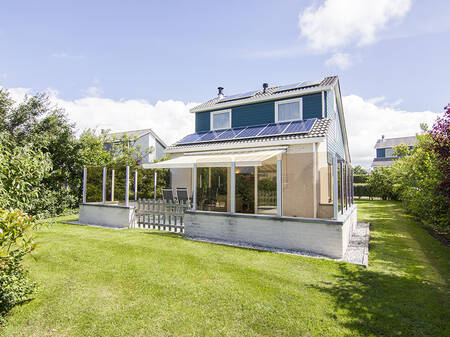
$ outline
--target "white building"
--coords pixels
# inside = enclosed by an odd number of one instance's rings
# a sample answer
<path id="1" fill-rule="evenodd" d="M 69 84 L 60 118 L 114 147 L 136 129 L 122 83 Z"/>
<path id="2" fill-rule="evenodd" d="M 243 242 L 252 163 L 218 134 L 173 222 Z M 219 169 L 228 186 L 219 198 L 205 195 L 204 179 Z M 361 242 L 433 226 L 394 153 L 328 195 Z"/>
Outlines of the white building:
<path id="1" fill-rule="evenodd" d="M 111 141 L 106 143 L 106 148 L 108 151 L 111 147 L 111 143 L 120 142 L 122 138 L 126 135 L 133 143 L 132 145 L 139 148 L 140 153 L 143 155 L 143 159 L 142 163 L 151 163 L 164 157 L 164 151 L 167 146 L 163 140 L 151 129 L 144 129 L 140 130 L 134 130 L 119 132 L 112 133 L 108 133 L 108 139 Z M 150 148 L 152 151 L 148 153 Z"/>

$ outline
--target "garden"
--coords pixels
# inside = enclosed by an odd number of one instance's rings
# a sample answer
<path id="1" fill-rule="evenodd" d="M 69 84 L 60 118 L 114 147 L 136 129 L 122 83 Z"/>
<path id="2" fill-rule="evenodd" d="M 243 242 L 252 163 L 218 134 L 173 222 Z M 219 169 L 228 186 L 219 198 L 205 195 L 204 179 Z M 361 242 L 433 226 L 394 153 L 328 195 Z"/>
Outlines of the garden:
<path id="1" fill-rule="evenodd" d="M 359 221 L 371 222 L 369 268 L 328 260 L 234 248 L 186 240 L 176 234 L 134 229 L 117 230 L 65 224 L 66 220 L 76 220 L 74 213 L 81 201 L 82 167 L 137 167 L 140 160 L 139 150 L 126 146 L 134 141 L 127 138 L 115 143 L 111 151 L 105 151 L 106 133 L 88 129 L 78 135 L 62 109 L 51 105 L 45 94 L 28 97 L 22 102 L 15 102 L 0 88 L 0 306 L 0 336 L 143 336 L 156 335 L 261 336 L 360 336 L 377 335 L 437 336 L 448 335 L 449 299 L 449 249 L 426 231 L 447 238 L 449 233 L 450 169 L 450 106 L 430 130 L 424 127 L 417 146 L 411 150 L 399 147 L 396 151 L 402 156 L 390 170 L 369 173 L 359 183 L 368 185 L 369 196 L 385 200 L 359 200 Z"/>

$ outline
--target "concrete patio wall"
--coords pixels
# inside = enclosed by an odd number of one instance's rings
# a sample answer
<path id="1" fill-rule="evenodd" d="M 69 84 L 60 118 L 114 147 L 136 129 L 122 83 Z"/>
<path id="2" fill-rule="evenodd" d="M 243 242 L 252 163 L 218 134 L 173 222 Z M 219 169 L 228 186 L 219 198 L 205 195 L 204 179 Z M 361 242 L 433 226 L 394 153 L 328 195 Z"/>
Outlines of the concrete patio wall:
<path id="1" fill-rule="evenodd" d="M 271 248 L 309 252 L 333 258 L 343 258 L 346 251 L 351 233 L 356 225 L 357 217 L 357 207 L 355 205 L 336 221 L 332 220 L 255 215 L 197 211 L 186 211 L 184 235 L 191 238 L 199 238 L 217 240 L 237 244 L 242 243 Z"/>
<path id="2" fill-rule="evenodd" d="M 88 224 L 120 228 L 135 227 L 136 223 L 135 211 L 135 207 L 133 206 L 112 205 L 97 203 L 85 203 L 79 205 L 79 222 L 83 224 Z"/>

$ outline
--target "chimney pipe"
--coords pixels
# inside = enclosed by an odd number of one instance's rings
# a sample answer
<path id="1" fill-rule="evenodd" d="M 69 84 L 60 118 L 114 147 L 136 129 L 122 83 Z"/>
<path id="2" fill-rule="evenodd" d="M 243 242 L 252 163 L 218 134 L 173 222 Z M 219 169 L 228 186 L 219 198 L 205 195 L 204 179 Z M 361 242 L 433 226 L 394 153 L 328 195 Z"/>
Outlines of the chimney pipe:
<path id="1" fill-rule="evenodd" d="M 266 93 L 266 89 L 268 88 L 268 83 L 263 83 L 263 93 Z"/>
<path id="2" fill-rule="evenodd" d="M 225 88 L 221 87 L 218 87 L 218 99 L 222 99 L 224 97 L 223 93 L 223 89 Z"/>
<path id="3" fill-rule="evenodd" d="M 382 140 L 384 140 L 384 135 L 382 135 Z"/>

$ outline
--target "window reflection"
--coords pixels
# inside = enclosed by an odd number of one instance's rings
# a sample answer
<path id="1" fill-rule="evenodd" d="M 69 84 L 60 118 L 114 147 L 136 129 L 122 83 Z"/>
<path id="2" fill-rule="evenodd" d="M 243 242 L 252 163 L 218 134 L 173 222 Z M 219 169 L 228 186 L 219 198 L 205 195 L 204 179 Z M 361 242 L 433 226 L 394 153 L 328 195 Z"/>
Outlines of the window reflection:
<path id="1" fill-rule="evenodd" d="M 197 209 L 200 210 L 210 211 L 227 212 L 227 168 L 218 168 L 214 167 L 212 168 L 197 168 Z"/>
<path id="2" fill-rule="evenodd" d="M 255 213 L 255 177 L 254 173 L 255 171 L 254 167 L 240 167 L 236 169 L 236 203 L 235 205 L 237 213 Z"/>
<path id="3" fill-rule="evenodd" d="M 257 204 L 257 214 L 266 214 L 277 215 L 277 198 L 276 175 L 276 165 L 264 165 L 257 168 L 258 176 L 257 189 L 258 193 Z"/>

